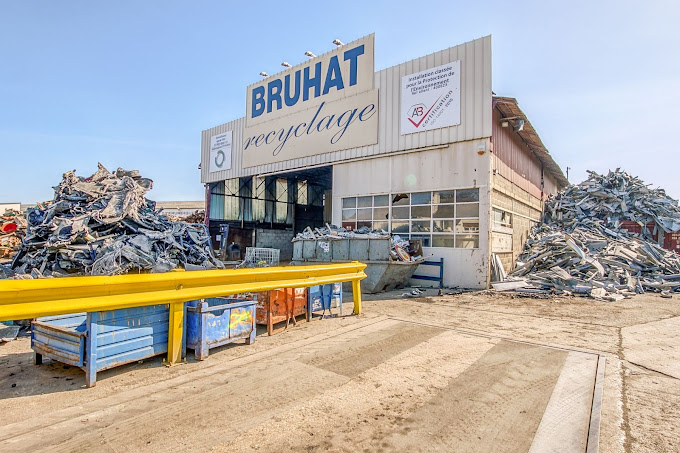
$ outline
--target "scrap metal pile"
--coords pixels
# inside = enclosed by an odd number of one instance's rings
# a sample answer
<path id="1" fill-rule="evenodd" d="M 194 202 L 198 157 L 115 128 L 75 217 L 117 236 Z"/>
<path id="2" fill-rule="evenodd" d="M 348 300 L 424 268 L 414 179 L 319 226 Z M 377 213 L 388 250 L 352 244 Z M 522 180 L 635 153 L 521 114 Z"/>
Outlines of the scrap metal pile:
<path id="1" fill-rule="evenodd" d="M 617 169 L 605 175 L 589 172 L 589 178 L 581 184 L 570 186 L 546 203 L 544 221 L 532 231 L 518 260 L 516 269 L 510 273 L 510 281 L 499 286 L 523 292 L 561 292 L 586 295 L 604 300 L 616 300 L 647 291 L 661 292 L 663 296 L 670 297 L 671 291 L 680 291 L 680 255 L 659 246 L 652 236 L 661 231 L 667 234 L 680 231 L 680 208 L 677 201 L 669 197 L 660 189 L 651 189 L 639 179 Z M 623 221 L 634 222 L 641 226 L 642 233 L 630 233 L 621 226 Z M 658 231 L 650 231 L 647 227 L 652 221 Z"/>
<path id="2" fill-rule="evenodd" d="M 113 275 L 136 271 L 164 272 L 176 268 L 215 268 L 224 266 L 212 254 L 209 236 L 204 226 L 172 221 L 155 210 L 155 202 L 146 199 L 145 195 L 152 187 L 152 180 L 141 177 L 138 171 L 117 170 L 111 173 L 99 163 L 99 168 L 92 176 L 85 178 L 76 176 L 75 171 L 68 171 L 55 189 L 54 199 L 28 210 L 26 236 L 10 267 L 20 277 L 30 274 L 34 277 L 76 275 Z"/>
<path id="3" fill-rule="evenodd" d="M 26 220 L 21 213 L 11 209 L 4 212 L 0 217 L 0 259 L 7 258 L 11 258 L 18 250 L 21 244 L 26 228 Z"/>

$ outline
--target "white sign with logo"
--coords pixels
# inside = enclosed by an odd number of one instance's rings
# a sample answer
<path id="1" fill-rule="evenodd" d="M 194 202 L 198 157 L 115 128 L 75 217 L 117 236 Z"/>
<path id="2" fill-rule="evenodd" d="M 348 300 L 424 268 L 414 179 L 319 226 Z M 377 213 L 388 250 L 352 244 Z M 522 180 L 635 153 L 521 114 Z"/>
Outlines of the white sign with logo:
<path id="1" fill-rule="evenodd" d="M 451 126 L 459 125 L 461 112 L 460 91 L 460 72 L 461 62 L 458 60 L 453 62 L 413 74 L 403 76 L 401 83 L 401 105 L 400 134 L 403 135 Z"/>
<path id="2" fill-rule="evenodd" d="M 209 172 L 211 173 L 223 170 L 227 170 L 231 169 L 232 141 L 232 130 L 224 133 L 217 135 L 211 137 Z"/>

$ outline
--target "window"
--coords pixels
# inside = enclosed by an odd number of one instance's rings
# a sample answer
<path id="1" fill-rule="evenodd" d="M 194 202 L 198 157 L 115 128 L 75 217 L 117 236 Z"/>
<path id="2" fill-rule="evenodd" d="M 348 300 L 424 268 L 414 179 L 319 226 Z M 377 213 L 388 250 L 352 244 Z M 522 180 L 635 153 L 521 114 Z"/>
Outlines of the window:
<path id="1" fill-rule="evenodd" d="M 288 183 L 287 179 L 279 178 L 276 181 L 276 205 L 275 209 L 276 217 L 275 223 L 286 223 L 288 215 Z"/>
<path id="2" fill-rule="evenodd" d="M 210 185 L 210 207 L 209 218 L 212 219 L 224 220 L 225 194 L 225 181 L 219 181 L 221 182 L 214 183 Z"/>
<path id="3" fill-rule="evenodd" d="M 390 232 L 406 238 L 421 240 L 424 247 L 473 248 L 479 248 L 479 189 L 461 189 L 443 191 L 394 194 L 392 198 L 390 225 Z"/>
<path id="4" fill-rule="evenodd" d="M 473 248 L 479 248 L 479 189 L 461 189 L 444 191 L 405 193 L 342 198 L 342 226 L 350 231 L 365 226 L 374 229 L 382 229 L 408 239 L 421 240 L 424 247 Z"/>
<path id="5" fill-rule="evenodd" d="M 299 181 L 297 184 L 297 204 L 303 205 L 307 205 L 308 203 L 308 192 L 307 181 Z"/>
<path id="6" fill-rule="evenodd" d="M 224 210 L 225 220 L 239 220 L 240 210 L 239 185 L 239 178 L 225 180 L 225 206 Z"/>
<path id="7" fill-rule="evenodd" d="M 265 221 L 265 177 L 254 177 L 252 184 L 253 184 L 252 191 L 253 195 L 252 206 L 252 217 L 253 221 Z"/>
<path id="8" fill-rule="evenodd" d="M 493 223 L 494 229 L 503 228 L 512 228 L 512 214 L 508 212 L 499 209 L 493 208 Z"/>
<path id="9" fill-rule="evenodd" d="M 350 231 L 364 226 L 376 230 L 381 229 L 387 231 L 389 226 L 389 195 L 376 195 L 374 196 L 351 197 L 342 199 L 342 226 Z"/>

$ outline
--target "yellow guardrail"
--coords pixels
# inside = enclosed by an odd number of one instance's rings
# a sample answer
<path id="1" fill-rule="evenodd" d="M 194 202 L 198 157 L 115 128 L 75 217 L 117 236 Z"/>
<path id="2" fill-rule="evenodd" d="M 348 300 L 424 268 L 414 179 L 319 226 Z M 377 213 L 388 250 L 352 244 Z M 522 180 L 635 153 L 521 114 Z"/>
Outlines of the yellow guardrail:
<path id="1" fill-rule="evenodd" d="M 181 359 L 181 343 L 183 327 L 183 303 L 190 300 L 231 295 L 246 292 L 265 291 L 279 288 L 306 287 L 323 284 L 351 281 L 353 285 L 354 313 L 360 315 L 361 309 L 360 281 L 367 276 L 364 272 L 366 265 L 359 262 L 350 263 L 226 270 L 214 270 L 152 274 L 135 274 L 105 277 L 96 276 L 27 280 L 0 280 L 0 321 L 34 318 L 38 317 L 83 312 L 92 312 L 160 304 L 170 304 L 170 320 L 168 346 L 168 363 L 178 363 Z"/>

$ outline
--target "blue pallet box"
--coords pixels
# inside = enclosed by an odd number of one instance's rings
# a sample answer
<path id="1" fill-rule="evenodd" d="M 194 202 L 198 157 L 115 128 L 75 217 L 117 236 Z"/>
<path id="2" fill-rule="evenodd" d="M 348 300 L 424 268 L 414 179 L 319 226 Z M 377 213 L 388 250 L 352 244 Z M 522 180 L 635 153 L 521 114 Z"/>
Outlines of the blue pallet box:
<path id="1" fill-rule="evenodd" d="M 232 298 L 217 297 L 191 301 L 187 302 L 187 327 L 186 331 L 188 348 L 193 349 L 197 360 L 202 360 L 208 357 L 209 349 L 244 339 L 246 344 L 251 344 L 255 341 L 256 331 L 256 301 Z"/>
<path id="2" fill-rule="evenodd" d="M 342 314 L 342 283 L 331 283 L 333 284 L 318 285 L 310 287 L 308 291 L 308 317 L 310 320 L 314 312 L 329 310 L 333 308 L 339 308 L 339 314 Z"/>
<path id="3" fill-rule="evenodd" d="M 36 364 L 41 364 L 44 357 L 81 368 L 86 372 L 86 383 L 89 388 L 96 384 L 96 372 L 166 353 L 168 346 L 169 306 L 164 304 L 106 311 L 52 316 L 38 318 L 32 323 L 31 346 L 34 351 Z"/>

